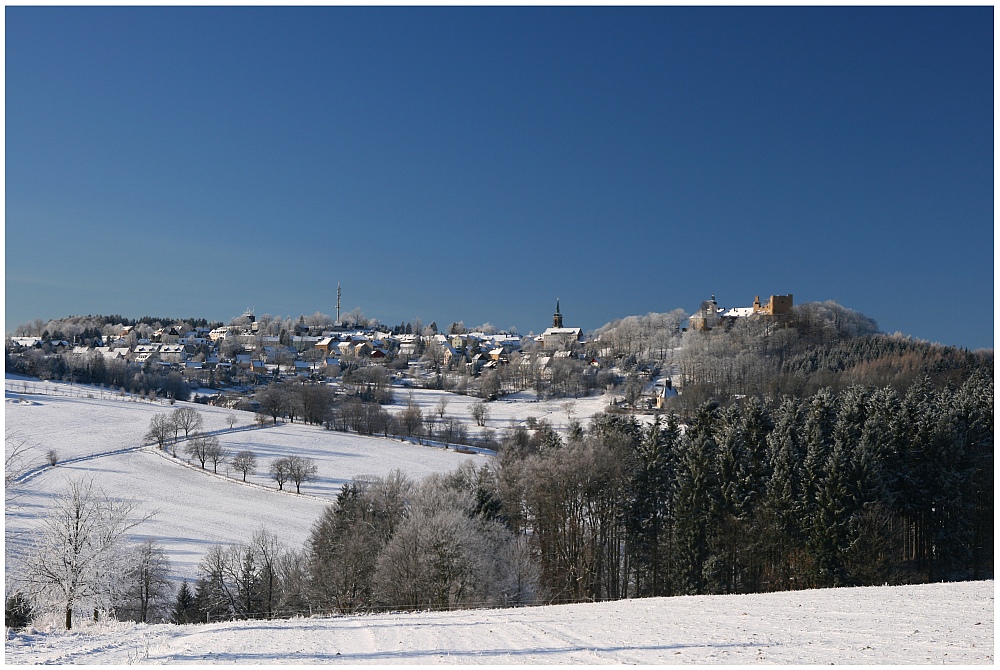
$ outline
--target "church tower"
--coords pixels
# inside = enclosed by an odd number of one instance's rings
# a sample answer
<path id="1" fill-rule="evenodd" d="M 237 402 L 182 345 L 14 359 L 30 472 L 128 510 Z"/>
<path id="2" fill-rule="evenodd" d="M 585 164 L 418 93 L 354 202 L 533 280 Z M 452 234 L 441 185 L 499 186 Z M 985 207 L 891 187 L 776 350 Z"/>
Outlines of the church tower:
<path id="1" fill-rule="evenodd" d="M 562 316 L 560 312 L 559 305 L 559 299 L 557 298 L 556 310 L 553 316 L 553 328 L 563 328 L 563 321 Z"/>

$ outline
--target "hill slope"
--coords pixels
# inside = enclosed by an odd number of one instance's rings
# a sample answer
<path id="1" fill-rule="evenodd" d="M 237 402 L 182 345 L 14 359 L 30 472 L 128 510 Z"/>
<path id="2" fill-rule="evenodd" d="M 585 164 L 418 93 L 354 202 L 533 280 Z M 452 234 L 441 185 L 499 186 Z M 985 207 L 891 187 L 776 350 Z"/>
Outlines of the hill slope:
<path id="1" fill-rule="evenodd" d="M 468 459 L 484 461 L 485 457 L 391 440 L 335 432 L 301 424 L 253 427 L 251 413 L 185 403 L 176 404 L 196 408 L 204 417 L 204 431 L 215 434 L 229 453 L 247 449 L 256 452 L 259 472 L 243 484 L 241 475 L 220 464 L 218 475 L 187 462 L 181 443 L 176 458 L 151 446 L 141 446 L 152 416 L 174 410 L 169 404 L 124 401 L 111 394 L 67 384 L 7 381 L 5 414 L 7 436 L 24 442 L 31 468 L 16 488 L 16 504 L 5 511 L 8 566 L 30 540 L 30 532 L 51 500 L 73 480 L 91 478 L 109 495 L 142 501 L 142 512 L 156 512 L 155 517 L 135 528 L 133 538 L 153 538 L 163 546 L 172 564 L 172 579 L 194 578 L 197 566 L 209 545 L 245 541 L 261 526 L 277 534 L 289 547 L 300 547 L 324 507 L 334 501 L 342 485 L 358 474 L 384 475 L 396 468 L 417 479 L 435 472 L 449 472 Z M 318 478 L 302 486 L 302 495 L 296 495 L 290 482 L 281 493 L 267 474 L 270 460 L 289 455 L 305 456 L 317 462 Z M 45 464 L 44 453 L 53 448 L 61 458 L 56 468 Z M 231 413 L 239 417 L 234 430 L 226 420 Z"/>

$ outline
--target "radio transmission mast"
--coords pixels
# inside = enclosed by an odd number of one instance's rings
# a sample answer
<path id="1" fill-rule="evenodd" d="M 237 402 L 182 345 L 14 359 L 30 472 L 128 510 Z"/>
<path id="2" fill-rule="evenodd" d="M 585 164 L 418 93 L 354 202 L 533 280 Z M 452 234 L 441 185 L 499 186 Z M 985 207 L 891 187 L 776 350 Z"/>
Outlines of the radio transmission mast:
<path id="1" fill-rule="evenodd" d="M 336 311 L 337 309 L 337 321 L 339 325 L 341 319 L 340 315 L 341 305 L 341 287 L 338 281 Z"/>

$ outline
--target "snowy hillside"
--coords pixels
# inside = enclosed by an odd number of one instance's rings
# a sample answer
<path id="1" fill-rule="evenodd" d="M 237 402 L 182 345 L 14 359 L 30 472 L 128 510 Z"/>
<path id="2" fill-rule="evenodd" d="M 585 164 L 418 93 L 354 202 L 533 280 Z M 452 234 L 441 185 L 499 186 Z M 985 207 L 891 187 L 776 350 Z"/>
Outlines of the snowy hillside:
<path id="1" fill-rule="evenodd" d="M 230 453 L 247 448 L 257 454 L 258 472 L 243 483 L 241 475 L 220 464 L 218 475 L 189 463 L 181 449 L 176 459 L 154 447 L 141 447 L 152 416 L 175 409 L 166 403 L 134 402 L 107 392 L 64 384 L 7 380 L 5 409 L 6 437 L 24 442 L 32 469 L 17 487 L 17 505 L 6 513 L 7 554 L 17 554 L 31 538 L 29 533 L 52 496 L 65 489 L 69 481 L 92 477 L 108 494 L 143 501 L 143 512 L 157 512 L 153 519 L 135 528 L 134 538 L 152 537 L 163 546 L 172 563 L 173 579 L 194 578 L 198 562 L 211 544 L 241 542 L 261 526 L 278 534 L 288 546 L 300 547 L 323 508 L 334 500 L 342 485 L 358 474 L 384 475 L 397 468 L 416 479 L 435 472 L 449 472 L 468 459 L 485 462 L 485 457 L 391 440 L 334 432 L 300 424 L 254 427 L 251 413 L 184 403 L 203 414 L 205 431 L 215 434 Z M 281 493 L 267 474 L 269 461 L 289 454 L 312 458 L 318 466 L 318 480 L 304 484 L 299 496 L 290 482 Z M 44 455 L 51 448 L 58 453 L 61 462 L 54 468 L 46 465 Z M 239 418 L 233 430 L 226 419 L 232 414 Z"/>
<path id="2" fill-rule="evenodd" d="M 592 416 L 606 410 L 610 397 L 606 395 L 596 395 L 579 398 L 539 399 L 534 391 L 528 390 L 512 394 L 488 403 L 489 416 L 486 420 L 484 428 L 500 431 L 510 426 L 511 422 L 524 425 L 528 417 L 548 421 L 555 430 L 564 430 L 571 417 L 585 424 Z M 479 431 L 471 417 L 472 406 L 481 400 L 477 397 L 461 395 L 445 391 L 425 389 L 394 389 L 394 403 L 386 407 L 390 412 L 401 411 L 411 402 L 419 408 L 424 416 L 433 415 L 439 402 L 443 399 L 446 404 L 445 411 L 447 416 L 454 416 L 467 424 L 471 435 L 477 435 Z"/>
<path id="3" fill-rule="evenodd" d="M 737 596 L 691 596 L 516 609 L 433 612 L 275 621 L 248 621 L 186 626 L 118 624 L 98 625 L 69 634 L 32 632 L 10 636 L 5 645 L 5 663 L 234 663 L 459 664 L 622 663 L 663 664 L 669 663 L 926 664 L 993 664 L 994 622 L 993 581 L 910 586 L 834 589 Z"/>

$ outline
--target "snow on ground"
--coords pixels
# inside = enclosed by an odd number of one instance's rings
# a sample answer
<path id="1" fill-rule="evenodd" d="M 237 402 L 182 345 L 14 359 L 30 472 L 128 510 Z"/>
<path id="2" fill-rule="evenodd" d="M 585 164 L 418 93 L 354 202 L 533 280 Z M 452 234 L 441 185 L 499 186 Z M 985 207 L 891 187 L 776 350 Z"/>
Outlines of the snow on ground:
<path id="1" fill-rule="evenodd" d="M 993 581 L 907 586 L 833 589 L 736 596 L 695 596 L 514 609 L 436 612 L 187 625 L 97 624 L 76 633 L 10 633 L 5 646 L 5 662 L 18 664 L 57 663 L 115 664 L 132 663 L 310 664 L 537 664 L 560 663 L 595 664 L 629 663 L 804 664 L 993 664 L 994 626 Z"/>
<path id="2" fill-rule="evenodd" d="M 70 482 L 92 478 L 107 494 L 142 501 L 143 513 L 156 512 L 152 519 L 135 528 L 133 538 L 153 537 L 163 546 L 172 564 L 172 579 L 193 578 L 203 553 L 215 543 L 245 542 L 260 526 L 278 535 L 289 547 L 300 547 L 325 506 L 334 501 L 342 485 L 357 475 L 384 475 L 397 468 L 417 480 L 432 473 L 452 471 L 464 461 L 485 462 L 486 457 L 393 440 L 347 434 L 299 424 L 253 427 L 253 414 L 200 405 L 136 402 L 91 388 L 62 384 L 8 380 L 5 409 L 6 433 L 27 443 L 33 469 L 17 488 L 17 504 L 5 512 L 8 563 L 25 549 L 45 508 Z M 189 462 L 180 443 L 177 458 L 152 446 L 141 446 L 152 415 L 171 412 L 177 406 L 195 407 L 204 417 L 204 430 L 217 435 L 223 448 L 231 452 L 248 449 L 256 453 L 259 471 L 243 484 L 241 475 L 220 464 L 218 475 Z M 274 458 L 296 454 L 314 459 L 318 470 L 317 480 L 305 483 L 299 496 L 290 481 L 280 493 L 268 476 L 268 465 Z M 44 453 L 54 448 L 62 460 L 55 468 L 45 465 Z M 227 419 L 232 414 L 239 418 L 233 431 Z"/>
<path id="3" fill-rule="evenodd" d="M 513 423 L 525 426 L 528 417 L 547 420 L 555 430 L 564 430 L 572 417 L 585 425 L 593 415 L 602 412 L 609 404 L 611 396 L 604 394 L 575 398 L 539 399 L 534 391 L 528 390 L 509 395 L 494 401 L 487 402 L 489 417 L 485 427 L 495 430 L 498 434 Z M 426 389 L 410 389 L 395 387 L 393 391 L 395 401 L 386 408 L 391 412 L 403 411 L 411 401 L 420 408 L 423 416 L 437 416 L 436 408 L 441 399 L 447 400 L 445 417 L 454 417 L 465 422 L 471 435 L 477 435 L 481 429 L 477 427 L 471 417 L 471 406 L 481 398 L 456 394 L 446 391 Z"/>

